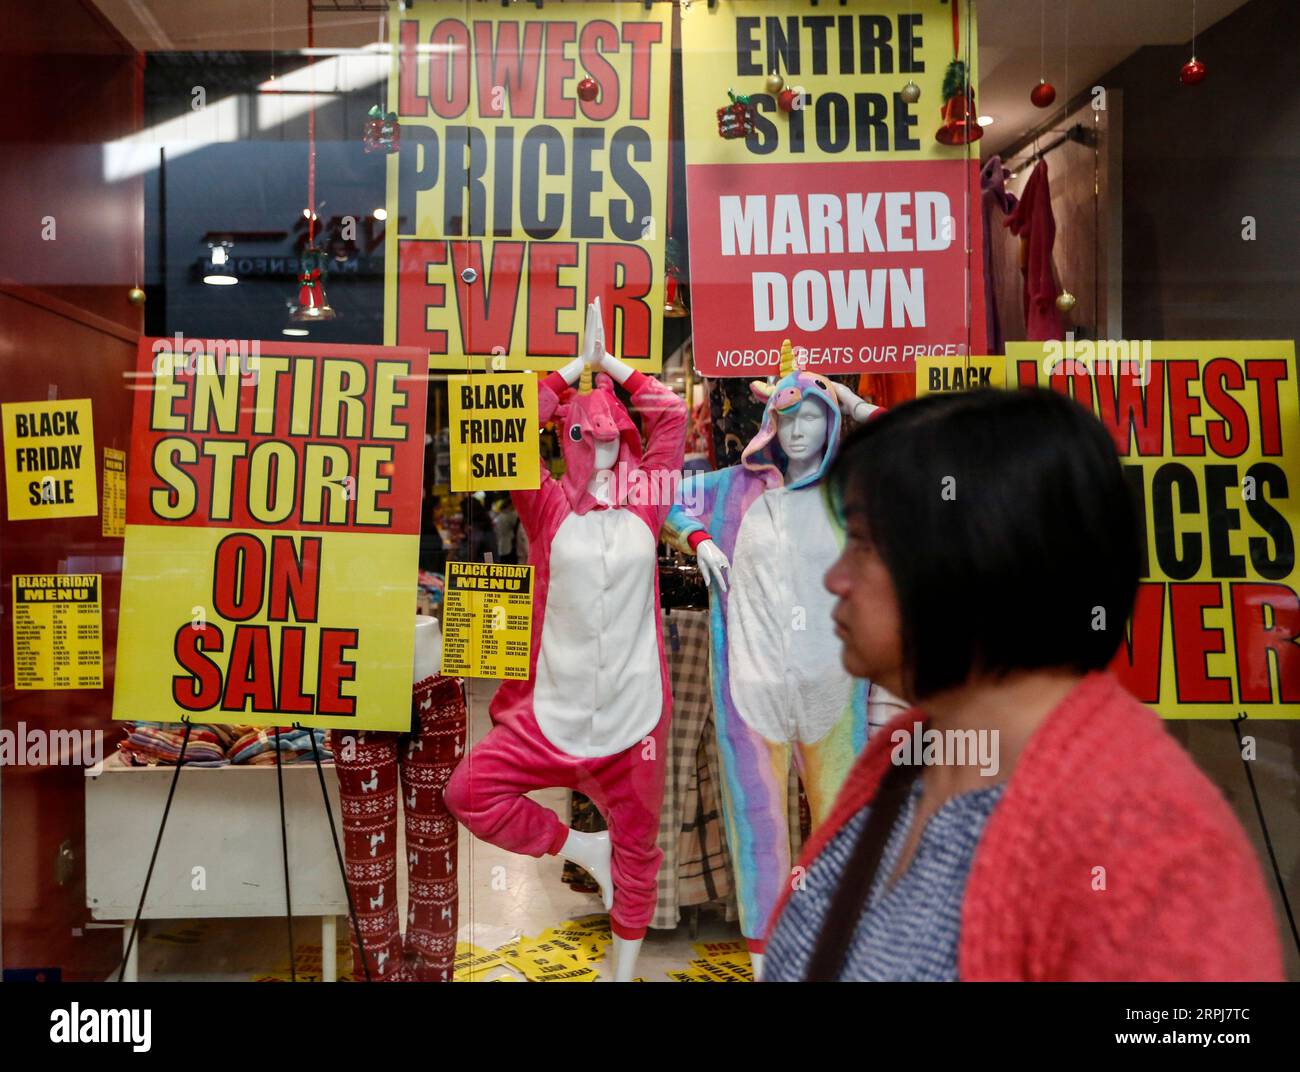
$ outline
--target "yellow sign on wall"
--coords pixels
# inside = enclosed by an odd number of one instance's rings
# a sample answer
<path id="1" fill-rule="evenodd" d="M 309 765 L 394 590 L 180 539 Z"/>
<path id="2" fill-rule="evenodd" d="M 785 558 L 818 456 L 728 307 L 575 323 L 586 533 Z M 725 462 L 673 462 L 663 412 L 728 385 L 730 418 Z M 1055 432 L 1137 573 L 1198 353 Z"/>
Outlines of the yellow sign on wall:
<path id="1" fill-rule="evenodd" d="M 151 390 L 136 392 L 114 692 L 114 718 L 252 725 L 402 731 L 409 727 L 427 380 L 423 353 L 377 347 L 239 341 L 255 362 L 206 360 L 212 351 L 191 355 L 171 348 L 171 340 L 141 339 L 136 369 Z"/>
<path id="2" fill-rule="evenodd" d="M 102 579 L 100 574 L 45 574 L 41 575 L 14 575 L 13 580 L 13 631 L 15 687 L 19 689 L 45 690 L 99 688 L 103 686 L 102 627 Z"/>
<path id="3" fill-rule="evenodd" d="M 857 0 L 818 8 L 788 0 L 717 0 L 716 4 L 695 3 L 681 13 L 685 91 L 684 125 L 687 158 L 692 164 L 783 163 L 814 165 L 842 161 L 965 160 L 967 146 L 941 143 L 935 136 L 943 121 L 943 85 L 948 65 L 955 58 L 970 64 L 970 83 L 977 87 L 977 23 L 974 0 L 958 7 L 957 54 L 954 58 L 953 9 L 948 0 Z M 719 135 L 717 110 L 730 104 L 729 92 L 749 98 L 754 131 L 747 139 L 725 139 Z M 775 71 L 784 81 L 780 90 L 770 91 L 766 77 Z M 919 89 L 919 99 L 910 103 L 903 91 L 909 81 Z M 978 142 L 968 150 L 978 161 Z"/>
<path id="4" fill-rule="evenodd" d="M 1003 388 L 1005 384 L 1005 358 L 1001 356 L 972 356 L 968 358 L 960 357 L 917 357 L 916 362 L 916 392 L 918 396 L 934 393 L 949 393 L 982 388 Z"/>
<path id="5" fill-rule="evenodd" d="M 451 491 L 536 489 L 540 482 L 540 458 L 536 376 L 528 373 L 448 377 Z"/>
<path id="6" fill-rule="evenodd" d="M 98 512 L 91 399 L 4 403 L 2 408 L 4 462 L 9 520 L 30 520 L 90 516 Z"/>
<path id="7" fill-rule="evenodd" d="M 1300 399 L 1293 341 L 1095 341 L 1008 344 L 1008 386 L 1046 385 L 1077 400 L 1098 416 L 1113 438 L 1142 515 L 1144 564 L 1129 632 L 1111 668 L 1135 696 L 1168 718 L 1300 718 L 1300 575 L 1296 568 L 1296 534 L 1300 524 Z"/>
<path id="8" fill-rule="evenodd" d="M 430 368 L 460 370 L 558 368 L 577 354 L 588 303 L 601 298 L 609 350 L 645 372 L 661 368 L 668 195 L 668 119 L 673 5 L 623 3 L 467 4 L 462 0 L 418 0 L 392 8 L 393 61 L 387 104 L 400 123 L 400 145 L 388 158 L 385 342 L 427 350 Z"/>
<path id="9" fill-rule="evenodd" d="M 443 618 L 442 674 L 450 676 L 525 680 L 529 675 L 533 604 L 533 566 L 453 561 L 447 563 Z"/>
<path id="10" fill-rule="evenodd" d="M 126 452 L 104 446 L 103 451 L 103 467 L 101 525 L 102 535 L 108 537 L 121 537 L 125 535 L 126 499 Z"/>

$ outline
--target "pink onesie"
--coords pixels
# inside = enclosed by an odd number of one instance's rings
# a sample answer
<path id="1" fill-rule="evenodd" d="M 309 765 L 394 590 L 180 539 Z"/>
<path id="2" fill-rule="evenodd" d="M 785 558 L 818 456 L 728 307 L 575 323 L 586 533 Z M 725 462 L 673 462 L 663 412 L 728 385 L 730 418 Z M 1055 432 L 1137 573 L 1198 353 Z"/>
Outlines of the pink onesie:
<path id="1" fill-rule="evenodd" d="M 530 678 L 502 682 L 489 709 L 494 727 L 457 768 L 443 794 L 449 810 L 478 837 L 508 850 L 538 857 L 559 852 L 569 833 L 568 823 L 524 794 L 545 787 L 571 787 L 593 799 L 610 828 L 614 893 L 611 928 L 622 939 L 642 938 L 655 908 L 657 872 L 662 855 L 657 845 L 671 700 L 660 622 L 656 548 L 659 531 L 673 501 L 684 453 L 685 405 L 669 388 L 637 371 L 624 383 L 645 430 L 646 445 L 604 374 L 589 395 L 573 391 L 556 372 L 539 381 L 539 418 L 558 419 L 567 473 L 558 482 L 543 468 L 539 490 L 511 493 L 530 548 L 535 594 Z M 618 457 L 607 482 L 595 477 L 594 444 L 616 438 L 620 441 Z"/>

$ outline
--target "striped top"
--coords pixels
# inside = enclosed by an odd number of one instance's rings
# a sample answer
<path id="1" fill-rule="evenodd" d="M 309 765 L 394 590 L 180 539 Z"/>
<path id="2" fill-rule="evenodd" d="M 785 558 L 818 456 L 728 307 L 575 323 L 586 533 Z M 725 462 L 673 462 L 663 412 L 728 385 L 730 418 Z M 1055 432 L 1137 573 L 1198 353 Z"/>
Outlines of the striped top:
<path id="1" fill-rule="evenodd" d="M 962 902 L 972 860 L 986 822 L 1002 795 L 1005 782 L 960 794 L 946 800 L 927 822 L 910 865 L 891 890 L 884 888 L 903 850 L 921 796 L 922 782 L 918 777 L 888 839 L 866 908 L 857 926 L 839 978 L 843 981 L 956 981 Z M 827 844 L 808 869 L 803 888 L 792 894 L 767 943 L 762 979 L 766 982 L 803 980 L 832 896 L 870 812 L 868 805 L 859 810 Z"/>

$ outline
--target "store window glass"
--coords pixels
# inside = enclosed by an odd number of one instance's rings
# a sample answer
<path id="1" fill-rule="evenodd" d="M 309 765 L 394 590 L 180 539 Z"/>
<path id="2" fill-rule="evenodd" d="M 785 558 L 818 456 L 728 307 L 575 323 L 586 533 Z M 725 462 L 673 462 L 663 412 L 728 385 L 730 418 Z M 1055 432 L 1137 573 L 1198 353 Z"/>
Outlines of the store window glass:
<path id="1" fill-rule="evenodd" d="M 842 442 L 918 397 L 1045 387 L 1087 406 L 1111 435 L 1141 532 L 1138 589 L 1116 639 L 1110 679 L 1159 716 L 1240 837 L 1284 977 L 1300 978 L 1293 906 L 1300 893 L 1300 577 L 1294 564 L 1300 463 L 1294 125 L 1300 16 L 1287 0 L 1153 0 L 1149 3 L 928 0 L 543 0 L 213 0 L 13 0 L 5 5 L 1 183 L 10 223 L 0 254 L 0 345 L 5 503 L 0 535 L 0 951 L 6 980 L 752 981 L 762 969 L 775 922 L 799 894 L 871 746 L 903 724 L 917 697 L 854 671 L 830 569 L 857 545 L 829 481 Z M 957 953 L 979 936 L 955 930 L 934 977 L 959 978 Z M 1270 975 L 1268 950 L 1244 974 Z"/>

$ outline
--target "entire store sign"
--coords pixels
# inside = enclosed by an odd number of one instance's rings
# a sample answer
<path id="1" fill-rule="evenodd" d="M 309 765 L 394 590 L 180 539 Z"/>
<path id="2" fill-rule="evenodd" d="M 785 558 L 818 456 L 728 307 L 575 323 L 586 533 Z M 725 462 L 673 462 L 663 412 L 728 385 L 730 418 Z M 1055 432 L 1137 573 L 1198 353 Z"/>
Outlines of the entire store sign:
<path id="1" fill-rule="evenodd" d="M 1008 343 L 1007 386 L 1047 385 L 1078 400 L 1098 416 L 1114 438 L 1145 525 L 1144 567 L 1128 638 L 1111 667 L 1132 693 L 1167 718 L 1300 718 L 1300 576 L 1296 569 L 1296 534 L 1300 524 L 1300 402 L 1294 342 L 1275 341 L 1111 343 L 1061 343 Z"/>
<path id="2" fill-rule="evenodd" d="M 985 352 L 981 229 L 978 222 L 978 146 L 939 143 L 945 69 L 954 58 L 954 5 L 938 0 L 853 0 L 821 9 L 788 0 L 719 0 L 718 5 L 693 4 L 681 14 L 692 325 L 696 368 L 705 376 L 750 376 L 777 371 L 781 341 L 790 337 L 814 372 L 839 373 L 911 371 L 918 356 L 954 356 Z M 720 137 L 718 109 L 729 105 L 729 93 L 748 97 L 754 129 L 744 138 Z M 957 21 L 959 58 L 976 55 L 973 14 L 962 4 Z M 765 85 L 771 73 L 782 77 L 789 109 Z M 919 101 L 909 103 L 903 89 L 911 81 L 920 91 Z"/>
<path id="3" fill-rule="evenodd" d="M 139 346 L 117 653 L 113 718 L 210 723 L 401 730 L 409 729 L 427 378 L 423 350 L 258 342 L 223 343 L 145 338 Z"/>
<path id="4" fill-rule="evenodd" d="M 661 367 L 665 232 L 668 197 L 668 124 L 672 5 L 619 3 L 474 4 L 418 0 L 394 11 L 390 29 L 396 52 L 388 94 L 400 124 L 400 150 L 389 159 L 385 334 L 388 344 L 419 346 L 428 352 L 430 369 L 555 369 L 577 354 L 587 305 L 600 297 L 610 349 L 628 363 L 651 373 Z"/>

